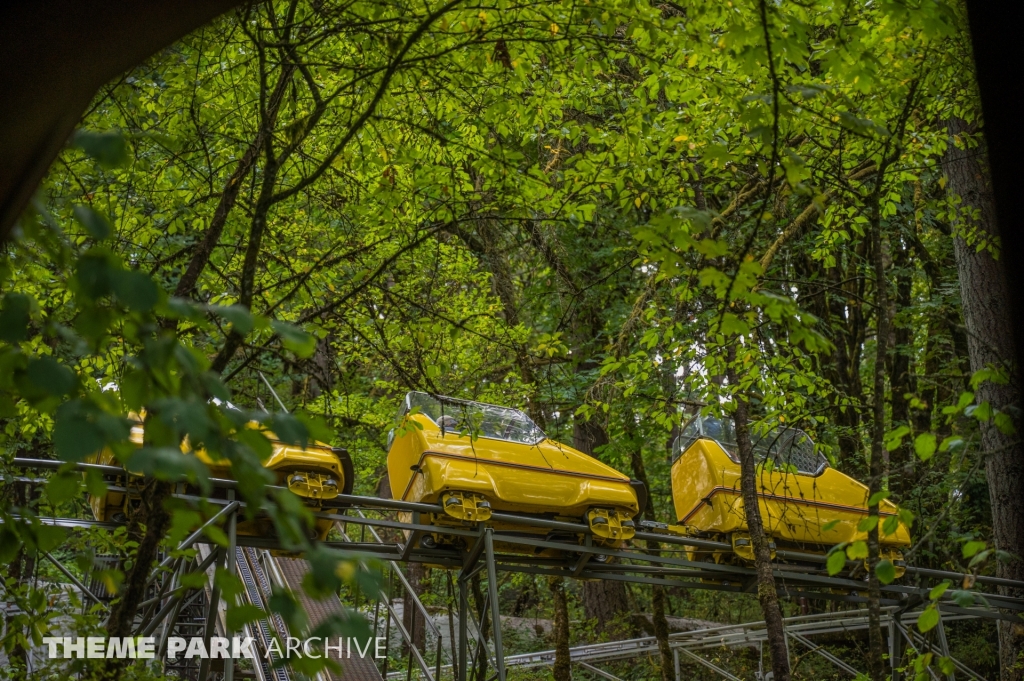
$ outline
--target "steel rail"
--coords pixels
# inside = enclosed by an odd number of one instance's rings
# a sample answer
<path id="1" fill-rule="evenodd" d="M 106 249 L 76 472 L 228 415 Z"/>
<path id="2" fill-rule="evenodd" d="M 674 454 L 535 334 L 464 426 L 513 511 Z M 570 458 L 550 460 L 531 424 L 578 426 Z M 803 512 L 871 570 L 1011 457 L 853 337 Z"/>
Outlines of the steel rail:
<path id="1" fill-rule="evenodd" d="M 441 505 L 340 494 L 333 499 L 323 503 L 322 508 L 342 508 L 359 507 L 403 511 L 414 511 L 444 515 Z M 579 535 L 592 534 L 590 526 L 527 515 L 502 512 L 494 512 L 491 517 L 492 521 L 573 532 Z M 12 465 L 23 468 L 55 470 L 70 465 L 73 470 L 85 471 L 94 470 L 111 475 L 140 477 L 118 466 L 82 463 L 67 463 L 61 461 L 18 457 L 12 460 Z M 984 575 L 976 575 L 959 572 L 907 566 L 907 573 L 937 579 L 949 579 L 961 583 L 966 577 L 980 584 L 1024 589 L 1024 582 Z M 639 530 L 633 539 L 718 551 L 732 552 L 731 545 L 724 542 Z M 824 563 L 828 555 L 781 549 L 776 552 L 778 558 L 807 562 Z M 420 525 L 416 530 L 464 536 L 451 526 Z M 210 478 L 209 482 L 214 487 L 237 490 L 238 482 L 230 479 Z M 80 521 L 95 526 L 116 528 L 117 524 L 98 524 L 94 521 Z M 847 561 L 847 568 L 859 565 L 858 561 Z M 213 503 L 229 503 L 225 500 L 205 499 Z M 279 486 L 267 486 L 268 489 L 286 489 Z M 202 498 L 186 495 L 174 495 L 186 498 Z M 400 529 L 410 528 L 405 523 Z"/>
<path id="2" fill-rule="evenodd" d="M 709 572 L 726 581 L 732 576 L 738 584 L 712 583 L 647 576 L 631 576 L 630 573 L 651 574 L 656 566 L 592 563 L 577 575 L 567 564 L 550 559 L 532 559 L 533 565 L 517 565 L 531 560 L 529 556 L 500 554 L 495 555 L 498 570 L 585 578 L 733 592 L 743 592 L 743 578 L 749 580 L 754 574 L 751 568 L 704 563 L 638 553 L 540 540 L 520 536 L 495 533 L 495 541 L 577 552 L 590 552 L 611 557 L 670 565 L 661 571 L 661 575 L 698 580 L 709 577 Z M 864 583 L 840 578 L 777 571 L 780 593 L 787 596 L 860 603 L 868 601 L 857 593 L 865 589 Z M 399 545 L 377 544 L 349 544 L 332 542 L 328 545 L 362 552 L 389 561 L 414 560 L 457 570 L 462 564 L 460 557 L 453 551 L 417 549 L 404 556 Z M 362 522 L 404 529 L 429 527 L 395 522 L 329 514 L 336 520 L 344 522 Z M 1013 610 L 1021 610 L 1024 606 L 1019 600 L 988 593 L 978 593 L 993 605 Z M 239 537 L 239 545 L 275 549 L 279 544 L 271 538 Z M 890 585 L 882 591 L 898 595 L 924 595 L 927 589 L 900 585 Z M 73 526 L 96 526 L 96 521 L 48 518 L 43 521 Z M 1019 622 L 1019 618 L 987 610 L 970 612 L 983 617 Z M 799 587 L 845 589 L 853 592 L 845 595 L 803 590 Z M 946 600 L 939 602 L 944 611 L 955 613 L 964 611 Z M 479 534 L 463 529 L 461 533 L 476 539 Z M 886 598 L 882 604 L 896 604 L 900 602 Z M 544 564 L 550 567 L 537 567 Z"/>

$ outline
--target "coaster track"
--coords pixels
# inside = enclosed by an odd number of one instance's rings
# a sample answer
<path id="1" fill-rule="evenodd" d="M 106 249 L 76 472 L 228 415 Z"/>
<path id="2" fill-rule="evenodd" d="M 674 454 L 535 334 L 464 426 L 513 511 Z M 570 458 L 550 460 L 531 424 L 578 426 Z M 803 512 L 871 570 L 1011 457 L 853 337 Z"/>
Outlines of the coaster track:
<path id="1" fill-rule="evenodd" d="M 613 549 L 594 545 L 589 526 L 531 515 L 493 512 L 489 521 L 442 529 L 445 535 L 455 538 L 461 546 L 429 547 L 420 546 L 420 538 L 439 531 L 437 526 L 420 522 L 428 514 L 444 515 L 440 505 L 341 494 L 324 505 L 316 517 L 334 521 L 347 540 L 347 527 L 368 528 L 376 541 L 323 542 L 348 552 L 395 563 L 419 562 L 458 572 L 459 651 L 452 651 L 456 681 L 467 681 L 470 661 L 469 618 L 477 618 L 476 631 L 482 632 L 484 619 L 491 628 L 493 649 L 481 658 L 493 665 L 497 681 L 505 681 L 506 669 L 497 604 L 497 572 L 514 572 L 741 593 L 756 591 L 756 570 L 749 565 L 695 561 L 685 558 L 688 547 L 730 555 L 733 549 L 729 543 L 673 534 L 656 527 L 637 530 L 632 547 Z M 903 614 L 928 603 L 931 587 L 942 580 L 981 588 L 970 607 L 956 601 L 950 588 L 935 604 L 943 616 L 997 619 L 1020 623 L 1024 600 L 1000 592 L 1007 589 L 1024 589 L 1024 583 L 988 576 L 907 566 L 904 579 L 881 587 L 881 606 Z M 864 562 L 847 561 L 842 575 L 830 576 L 825 569 L 826 556 L 779 549 L 773 569 L 780 597 L 867 604 Z M 274 537 L 233 536 L 228 552 L 245 585 L 245 597 L 253 604 L 266 608 L 272 585 L 261 567 L 256 549 L 282 549 Z M 158 599 L 164 606 L 151 608 L 153 621 L 140 623 L 140 630 L 154 630 L 186 588 L 162 588 Z M 468 581 L 478 574 L 487 582 L 483 611 L 474 616 L 468 603 Z M 40 518 L 42 522 L 69 529 L 114 528 L 119 524 L 74 518 Z M 274 631 L 286 636 L 283 622 L 275 613 L 273 622 L 260 621 L 252 629 L 266 651 Z M 240 501 L 201 498 L 205 502 L 223 506 L 217 516 L 232 520 L 247 505 Z M 257 672 L 261 681 L 289 681 L 286 670 L 262 664 Z M 54 469 L 66 464 L 49 460 L 15 459 L 13 465 L 28 469 Z M 431 670 L 417 649 L 415 658 L 427 680 L 439 681 L 441 652 L 439 645 L 436 670 Z M 121 468 L 78 463 L 79 470 L 99 469 L 105 475 L 124 477 Z M 214 630 L 209 621 L 217 608 L 218 590 L 213 586 L 208 612 L 207 637 Z M 381 541 L 378 529 L 402 534 L 406 541 Z M 198 502 L 200 498 L 180 487 L 173 496 L 185 501 Z M 236 481 L 214 479 L 212 485 L 230 490 L 238 489 Z M 177 548 L 186 548 L 202 536 L 201 527 Z M 200 568 L 222 560 L 216 548 Z M 914 646 L 914 634 L 903 629 L 902 638 Z M 545 539 L 524 530 L 548 529 Z M 400 512 L 411 516 L 409 523 L 396 520 Z M 660 548 L 652 550 L 638 548 L 640 541 Z M 204 665 L 199 681 L 205 681 L 208 666 Z M 227 663 L 225 677 L 231 676 L 231 662 Z M 388 602 L 389 628 L 393 613 Z M 404 638 L 414 638 L 401 627 Z M 508 529 L 522 526 L 524 533 Z M 507 548 L 497 553 L 496 544 Z M 680 649 L 689 657 L 694 652 Z"/>

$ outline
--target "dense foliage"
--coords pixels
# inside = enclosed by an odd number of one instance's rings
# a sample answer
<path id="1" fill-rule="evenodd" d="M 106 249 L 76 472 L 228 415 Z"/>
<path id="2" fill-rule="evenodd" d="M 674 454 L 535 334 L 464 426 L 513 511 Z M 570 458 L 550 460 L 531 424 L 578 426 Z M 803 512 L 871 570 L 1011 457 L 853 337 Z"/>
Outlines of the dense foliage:
<path id="1" fill-rule="evenodd" d="M 1008 416 L 973 398 L 980 382 L 1007 380 L 999 366 L 971 376 L 952 241 L 997 251 L 948 189 L 940 163 L 950 147 L 975 148 L 978 117 L 962 17 L 956 5 L 939 2 L 679 2 L 399 3 L 290 1 L 253 3 L 188 37 L 104 89 L 52 170 L 1 263 L 0 399 L 5 455 L 78 461 L 104 445 L 159 480 L 202 479 L 206 471 L 177 449 L 185 437 L 232 461 L 246 500 L 271 510 L 280 533 L 298 548 L 323 552 L 321 587 L 338 589 L 341 555 L 308 546 L 295 497 L 266 495 L 259 459 L 266 442 L 243 426 L 252 417 L 299 442 L 313 437 L 348 447 L 356 466 L 356 493 L 375 494 L 383 479 L 386 437 L 400 396 L 413 389 L 524 407 L 549 433 L 649 482 L 656 519 L 673 521 L 666 455 L 682 422 L 697 410 L 731 413 L 737 393 L 749 400 L 755 424 L 798 423 L 840 470 L 865 480 L 871 475 L 872 404 L 884 401 L 884 477 L 877 483 L 918 522 L 911 556 L 916 565 L 992 571 L 991 523 L 978 422 L 1013 430 Z M 2 560 L 16 566 L 4 588 L 24 612 L 4 639 L 10 655 L 45 633 L 52 618 L 26 568 L 57 580 L 39 552 L 58 551 L 87 575 L 95 552 L 133 555 L 149 527 L 110 537 L 66 536 L 34 518 L 88 512 L 77 475 L 58 471 L 40 496 L 28 495 L 10 467 L 3 488 Z M 667 614 L 726 619 L 729 612 L 756 615 L 743 600 L 669 593 Z M 513 606 L 547 615 L 546 584 L 516 578 L 502 591 Z M 638 591 L 604 594 L 628 629 L 652 596 Z M 206 509 L 172 508 L 159 541 L 175 542 Z M 129 444 L 126 414 L 146 409 L 146 447 Z M 584 619 L 597 607 L 585 588 L 573 586 L 569 597 Z M 261 372 L 295 415 L 279 414 Z M 130 575 L 117 570 L 103 574 L 114 592 Z M 886 335 L 883 368 L 875 354 L 880 319 Z M 990 649 L 975 658 L 980 668 L 997 664 Z M 867 557 L 867 547 L 843 547 L 849 558 Z M 244 408 L 238 413 L 210 401 L 213 396 Z"/>

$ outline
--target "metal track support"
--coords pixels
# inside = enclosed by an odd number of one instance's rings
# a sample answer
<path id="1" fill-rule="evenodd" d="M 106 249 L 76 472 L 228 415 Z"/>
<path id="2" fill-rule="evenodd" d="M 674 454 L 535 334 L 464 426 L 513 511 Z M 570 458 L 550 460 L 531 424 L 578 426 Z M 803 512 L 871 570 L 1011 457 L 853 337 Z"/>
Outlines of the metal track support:
<path id="1" fill-rule="evenodd" d="M 491 609 L 495 659 L 498 681 L 506 681 L 506 673 L 505 669 L 498 595 L 498 589 L 493 542 L 493 532 L 492 528 L 487 528 L 484 535 L 486 556 L 486 566 L 488 578 L 488 586 Z"/>
<path id="2" fill-rule="evenodd" d="M 227 490 L 228 499 L 232 501 L 233 509 L 228 517 L 228 545 L 226 563 L 227 573 L 233 576 L 236 574 L 237 566 L 236 560 L 237 554 L 236 548 L 237 542 L 237 514 L 238 504 L 234 500 L 235 495 L 234 490 Z M 224 681 L 234 681 L 234 659 L 229 655 L 224 661 Z M 227 617 L 225 620 L 225 636 L 230 640 L 234 632 L 227 628 Z"/>
<path id="3" fill-rule="evenodd" d="M 458 681 L 466 681 L 468 668 L 468 621 L 469 617 L 468 586 L 467 581 L 460 576 L 458 581 L 459 603 L 458 613 L 459 625 L 459 646 L 457 672 Z"/>
<path id="4" fill-rule="evenodd" d="M 942 655 L 946 657 L 951 657 L 948 643 L 941 614 L 936 629 L 938 641 Z M 948 681 L 955 681 L 955 673 L 952 671 L 946 675 Z"/>
<path id="5" fill-rule="evenodd" d="M 680 651 L 697 662 L 730 681 L 742 681 L 737 677 L 700 656 L 682 647 Z"/>
<path id="6" fill-rule="evenodd" d="M 791 632 L 787 632 L 788 636 L 802 644 L 811 651 L 824 658 L 840 669 L 855 677 L 859 676 L 860 672 L 837 657 L 828 651 L 822 646 L 818 645 L 799 634 Z"/>
<path id="7" fill-rule="evenodd" d="M 215 580 L 211 591 L 211 595 L 206 614 L 205 627 L 203 636 L 206 649 L 209 650 L 211 639 L 213 635 L 218 617 L 220 594 L 220 589 Z M 201 661 L 199 676 L 199 681 L 208 681 L 211 663 L 211 659 L 207 656 Z M 220 564 L 224 552 L 219 548 L 214 550 L 218 553 L 218 558 L 214 561 L 214 565 Z"/>
<path id="8" fill-rule="evenodd" d="M 901 666 L 903 654 L 903 639 L 900 630 L 899 612 L 893 612 L 889 621 L 889 639 L 890 647 L 889 654 L 890 658 L 891 676 L 892 681 L 901 681 Z"/>

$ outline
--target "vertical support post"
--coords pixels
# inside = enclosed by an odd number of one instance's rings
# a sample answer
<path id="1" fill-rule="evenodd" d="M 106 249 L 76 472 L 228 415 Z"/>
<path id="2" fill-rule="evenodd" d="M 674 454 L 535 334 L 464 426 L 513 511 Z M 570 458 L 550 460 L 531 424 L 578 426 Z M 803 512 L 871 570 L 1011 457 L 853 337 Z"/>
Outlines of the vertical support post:
<path id="1" fill-rule="evenodd" d="M 415 644 L 417 628 L 416 627 L 418 618 L 415 611 L 412 612 L 409 640 L 409 651 L 407 665 L 407 674 L 406 681 L 411 681 L 413 662 L 413 649 Z M 403 619 L 405 615 L 405 611 L 403 609 Z"/>
<path id="2" fill-rule="evenodd" d="M 468 599 L 468 587 L 467 582 L 464 576 L 460 574 L 458 581 L 459 593 L 459 642 L 458 665 L 458 681 L 466 681 L 467 677 L 468 661 L 468 620 L 469 616 Z"/>
<path id="3" fill-rule="evenodd" d="M 496 569 L 493 545 L 493 530 L 488 527 L 485 532 L 486 565 L 488 576 L 488 588 L 491 607 L 495 660 L 497 671 L 497 681 L 505 681 L 506 677 L 501 631 L 500 611 L 498 597 Z"/>
<path id="4" fill-rule="evenodd" d="M 388 674 L 388 670 L 390 653 L 391 612 L 392 600 L 393 571 L 389 570 L 387 591 L 386 595 L 387 601 L 385 634 L 386 646 L 384 662 L 383 662 L 381 675 L 385 680 Z"/>
<path id="5" fill-rule="evenodd" d="M 944 624 L 940 613 L 939 621 L 936 628 L 939 646 L 941 652 L 944 657 L 950 657 L 948 642 L 944 628 Z M 947 681 L 955 681 L 955 674 L 952 672 L 946 675 Z"/>
<path id="6" fill-rule="evenodd" d="M 447 590 L 449 602 L 448 620 L 450 641 L 450 655 L 452 663 L 453 673 L 453 680 L 459 679 L 459 670 L 458 655 L 456 651 L 456 638 L 453 614 L 457 607 L 455 589 L 450 571 L 445 571 L 447 582 Z M 440 681 L 440 673 L 437 680 Z"/>
<path id="7" fill-rule="evenodd" d="M 214 580 L 206 615 L 205 627 L 203 636 L 206 649 L 209 650 L 211 640 L 215 627 L 218 614 L 218 609 L 220 597 L 220 588 Z M 199 681 L 208 681 L 211 663 L 211 659 L 207 657 L 202 660 L 198 677 Z M 215 566 L 219 564 L 223 555 L 222 549 L 217 548 L 216 550 L 220 554 L 214 562 Z"/>
<path id="8" fill-rule="evenodd" d="M 177 601 L 168 619 L 165 621 L 156 655 L 157 659 L 161 660 L 160 664 L 162 670 L 164 667 L 164 652 L 166 648 L 168 638 L 172 632 L 176 623 L 183 603 L 185 599 L 183 595 Z M 186 572 L 186 565 L 185 561 L 181 561 L 172 579 L 172 589 L 178 586 L 182 574 Z"/>
<path id="9" fill-rule="evenodd" d="M 787 667 L 792 668 L 792 663 L 790 651 L 789 640 L 789 636 L 785 628 L 785 622 L 783 619 L 783 634 L 784 642 L 786 647 L 787 663 Z"/>
<path id="10" fill-rule="evenodd" d="M 900 681 L 901 675 L 899 668 L 902 660 L 902 636 L 899 627 L 899 616 L 897 612 L 892 612 L 889 619 L 890 657 L 891 677 L 892 681 Z"/>
<path id="11" fill-rule="evenodd" d="M 435 663 L 435 681 L 440 681 L 441 677 L 442 659 L 443 641 L 439 631 L 438 634 L 438 638 Z"/>
<path id="12" fill-rule="evenodd" d="M 681 670 L 679 650 L 677 649 L 673 649 L 674 667 L 674 677 L 675 681 L 681 681 Z"/>
<path id="13" fill-rule="evenodd" d="M 226 563 L 226 568 L 229 575 L 235 576 L 237 571 L 236 559 L 237 553 L 237 508 L 229 514 L 228 521 L 228 553 Z M 234 681 L 234 660 L 229 654 L 224 662 L 224 681 Z M 234 501 L 234 490 L 227 490 L 228 501 Z M 225 630 L 225 636 L 230 640 L 234 632 L 229 629 Z"/>

